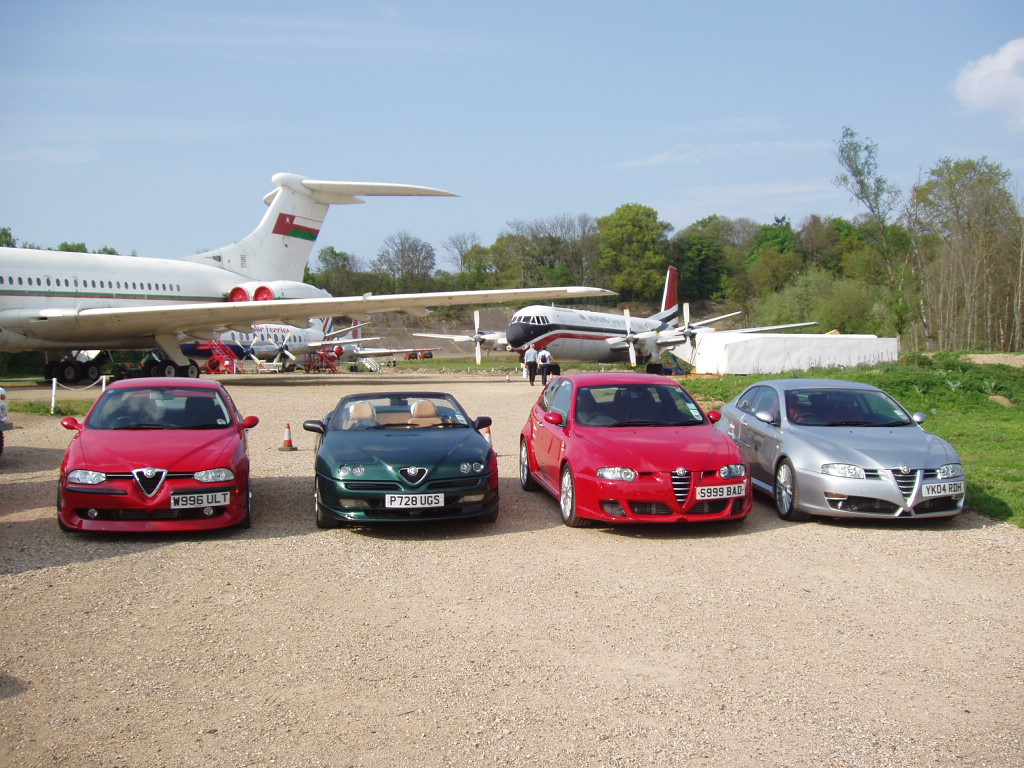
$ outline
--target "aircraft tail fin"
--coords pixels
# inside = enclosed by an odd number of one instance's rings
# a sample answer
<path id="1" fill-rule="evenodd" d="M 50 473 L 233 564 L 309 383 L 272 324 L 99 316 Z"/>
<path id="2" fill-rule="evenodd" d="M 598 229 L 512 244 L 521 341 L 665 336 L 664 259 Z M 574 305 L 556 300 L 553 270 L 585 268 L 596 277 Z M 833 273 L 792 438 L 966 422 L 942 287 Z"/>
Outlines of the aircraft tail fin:
<path id="1" fill-rule="evenodd" d="M 254 231 L 234 244 L 184 258 L 188 261 L 208 264 L 257 280 L 284 280 L 301 282 L 306 265 L 330 205 L 361 204 L 364 196 L 456 196 L 452 193 L 433 188 L 398 184 L 312 180 L 290 173 L 277 173 L 272 178 L 277 187 L 263 198 L 269 208 Z"/>
<path id="2" fill-rule="evenodd" d="M 679 304 L 678 269 L 674 266 L 668 266 L 661 305 L 661 311 L 648 318 L 675 326 L 678 321 Z"/>

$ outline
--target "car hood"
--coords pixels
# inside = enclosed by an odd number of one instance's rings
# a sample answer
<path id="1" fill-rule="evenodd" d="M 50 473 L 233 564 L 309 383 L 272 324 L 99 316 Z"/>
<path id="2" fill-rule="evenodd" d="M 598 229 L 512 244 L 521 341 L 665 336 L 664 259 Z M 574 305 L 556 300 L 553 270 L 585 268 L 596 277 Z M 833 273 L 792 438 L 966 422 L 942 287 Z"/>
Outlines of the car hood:
<path id="1" fill-rule="evenodd" d="M 732 439 L 709 424 L 683 427 L 627 427 L 577 428 L 576 438 L 595 464 L 609 466 L 626 464 L 640 472 L 664 471 L 666 467 L 684 467 L 692 471 L 716 470 L 725 464 L 745 463 L 737 446 Z"/>
<path id="2" fill-rule="evenodd" d="M 485 438 L 474 429 L 460 427 L 436 429 L 377 429 L 349 431 L 333 431 L 326 434 L 318 455 L 318 460 L 336 466 L 343 464 L 357 464 L 370 465 L 378 463 L 390 466 L 415 464 L 431 468 L 447 461 L 458 462 L 469 459 L 483 460 L 488 448 Z"/>
<path id="3" fill-rule="evenodd" d="M 915 426 L 891 427 L 790 427 L 789 438 L 784 438 L 785 444 L 794 438 L 807 445 L 809 457 L 817 456 L 823 461 L 839 461 L 856 464 L 863 467 L 893 468 L 905 465 L 914 468 L 934 468 L 946 463 L 961 461 L 956 452 L 950 444 L 941 438 Z"/>
<path id="4" fill-rule="evenodd" d="M 77 467 L 104 472 L 123 472 L 138 468 L 153 467 L 185 472 L 227 465 L 239 438 L 234 429 L 218 430 L 105 430 L 85 431 L 76 438 L 69 449 L 69 461 Z"/>

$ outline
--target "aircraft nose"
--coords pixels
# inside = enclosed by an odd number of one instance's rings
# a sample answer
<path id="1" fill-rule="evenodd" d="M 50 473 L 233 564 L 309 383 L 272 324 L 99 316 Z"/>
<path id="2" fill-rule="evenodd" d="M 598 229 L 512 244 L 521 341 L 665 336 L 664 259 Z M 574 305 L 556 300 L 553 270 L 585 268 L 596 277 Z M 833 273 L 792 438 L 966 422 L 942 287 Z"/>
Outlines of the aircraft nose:
<path id="1" fill-rule="evenodd" d="M 529 343 L 531 336 L 530 329 L 527 325 L 519 323 L 509 324 L 506 333 L 506 337 L 508 345 L 514 348 L 519 348 L 524 346 Z"/>

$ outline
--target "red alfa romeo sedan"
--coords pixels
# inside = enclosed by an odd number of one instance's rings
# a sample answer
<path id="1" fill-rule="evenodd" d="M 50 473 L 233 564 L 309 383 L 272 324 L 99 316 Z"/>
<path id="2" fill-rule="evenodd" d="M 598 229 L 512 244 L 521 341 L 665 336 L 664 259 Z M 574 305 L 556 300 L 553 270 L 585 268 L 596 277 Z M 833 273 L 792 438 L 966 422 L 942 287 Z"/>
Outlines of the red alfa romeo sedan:
<path id="1" fill-rule="evenodd" d="M 520 437 L 520 482 L 526 491 L 542 488 L 558 499 L 563 523 L 579 528 L 594 520 L 610 523 L 667 523 L 743 519 L 752 510 L 752 491 L 748 468 L 736 443 L 713 427 L 721 415 L 715 410 L 706 414 L 683 387 L 670 377 L 637 373 L 594 373 L 559 376 L 550 382 L 532 408 Z"/>
<path id="2" fill-rule="evenodd" d="M 72 416 L 60 420 L 63 427 L 76 431 L 61 464 L 57 507 L 58 525 L 66 531 L 145 532 L 194 531 L 236 526 L 247 527 L 251 521 L 250 465 L 245 432 L 260 423 L 256 416 L 241 417 L 226 389 L 219 382 L 184 378 L 142 378 L 116 381 L 99 397 L 82 424 Z"/>

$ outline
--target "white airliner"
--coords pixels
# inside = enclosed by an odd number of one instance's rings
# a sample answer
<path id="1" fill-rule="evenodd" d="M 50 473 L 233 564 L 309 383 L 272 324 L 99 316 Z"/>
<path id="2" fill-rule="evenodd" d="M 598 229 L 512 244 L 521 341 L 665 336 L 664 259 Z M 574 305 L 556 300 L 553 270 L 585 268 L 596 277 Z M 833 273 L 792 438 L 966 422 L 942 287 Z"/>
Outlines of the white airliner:
<path id="1" fill-rule="evenodd" d="M 479 331 L 479 314 L 474 317 L 475 327 L 474 334 L 454 335 L 420 333 L 413 335 L 474 342 L 477 364 L 481 362 L 481 349 L 486 348 L 503 348 L 522 354 L 532 343 L 537 349 L 548 348 L 555 361 L 603 362 L 607 363 L 628 362 L 634 367 L 646 362 L 649 370 L 660 371 L 662 351 L 670 351 L 682 358 L 678 350 L 690 348 L 699 334 L 717 331 L 708 324 L 740 314 L 735 312 L 691 323 L 688 304 L 683 303 L 683 324 L 679 325 L 678 274 L 676 267 L 668 267 L 660 311 L 650 317 L 632 318 L 628 310 L 618 314 L 542 305 L 533 305 L 516 310 L 505 333 Z M 816 324 L 812 322 L 731 330 L 730 333 L 747 333 Z"/>
<path id="2" fill-rule="evenodd" d="M 524 289 L 330 297 L 326 292 L 301 282 L 303 271 L 330 205 L 364 203 L 363 197 L 387 195 L 455 196 L 442 190 L 410 185 L 312 180 L 285 172 L 272 176 L 277 187 L 264 198 L 268 208 L 254 232 L 232 245 L 176 260 L 10 248 L 0 248 L 0 351 L 44 350 L 47 356 L 46 375 L 70 382 L 98 374 L 95 364 L 81 360 L 81 350 L 157 349 L 162 359 L 149 368 L 152 375 L 198 376 L 198 366 L 181 351 L 181 341 L 209 339 L 227 331 L 250 332 L 254 324 L 277 323 L 305 328 L 312 318 L 342 315 L 360 317 L 376 311 L 423 311 L 426 307 L 609 295 L 613 292 L 597 288 L 572 286 Z"/>

